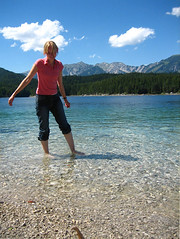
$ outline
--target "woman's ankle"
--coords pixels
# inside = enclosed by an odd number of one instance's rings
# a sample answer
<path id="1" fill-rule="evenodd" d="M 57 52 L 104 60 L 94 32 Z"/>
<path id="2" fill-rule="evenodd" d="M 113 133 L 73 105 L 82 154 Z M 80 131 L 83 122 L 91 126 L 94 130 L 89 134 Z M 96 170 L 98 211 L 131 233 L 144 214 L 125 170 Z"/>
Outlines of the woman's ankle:
<path id="1" fill-rule="evenodd" d="M 49 154 L 48 144 L 48 140 L 44 141 L 41 141 L 42 149 L 43 147 L 44 154 Z"/>

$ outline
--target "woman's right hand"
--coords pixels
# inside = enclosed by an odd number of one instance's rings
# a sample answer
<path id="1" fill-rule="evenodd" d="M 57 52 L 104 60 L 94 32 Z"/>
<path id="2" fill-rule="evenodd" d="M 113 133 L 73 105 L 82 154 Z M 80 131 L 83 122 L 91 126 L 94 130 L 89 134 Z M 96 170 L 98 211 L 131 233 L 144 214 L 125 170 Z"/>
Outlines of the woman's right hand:
<path id="1" fill-rule="evenodd" d="M 11 107 L 14 100 L 15 96 L 12 94 L 9 99 L 8 102 Z"/>

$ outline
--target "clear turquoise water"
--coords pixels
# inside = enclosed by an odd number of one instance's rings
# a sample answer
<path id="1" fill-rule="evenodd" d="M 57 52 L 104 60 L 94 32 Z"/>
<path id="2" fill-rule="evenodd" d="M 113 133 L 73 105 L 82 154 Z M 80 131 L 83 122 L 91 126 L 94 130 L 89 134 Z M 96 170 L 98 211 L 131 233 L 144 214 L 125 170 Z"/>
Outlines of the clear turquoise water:
<path id="1" fill-rule="evenodd" d="M 167 209 L 172 211 L 173 216 L 177 208 L 177 204 L 178 178 L 180 130 L 180 95 L 167 95 L 165 96 L 102 96 L 68 97 L 71 104 L 71 109 L 65 109 L 68 120 L 71 125 L 77 150 L 85 152 L 86 156 L 77 156 L 72 159 L 67 145 L 52 116 L 50 118 L 50 126 L 51 130 L 49 142 L 50 151 L 56 158 L 47 161 L 44 159 L 40 143 L 37 139 L 38 133 L 38 122 L 35 111 L 35 98 L 16 98 L 13 107 L 8 106 L 7 99 L 3 98 L 0 99 L 0 170 L 3 192 L 13 192 L 12 188 L 17 191 L 18 190 L 28 189 L 30 193 L 43 187 L 44 177 L 48 177 L 48 185 L 58 188 L 58 192 L 75 193 L 78 188 L 78 192 L 86 192 L 86 197 L 95 194 L 97 195 L 99 191 L 116 196 L 120 187 L 126 188 L 125 193 L 130 187 L 132 195 L 138 193 L 143 197 L 147 196 L 151 192 L 158 201 L 158 196 L 161 192 L 166 199 L 172 206 Z M 56 192 L 49 190 L 48 194 Z"/>

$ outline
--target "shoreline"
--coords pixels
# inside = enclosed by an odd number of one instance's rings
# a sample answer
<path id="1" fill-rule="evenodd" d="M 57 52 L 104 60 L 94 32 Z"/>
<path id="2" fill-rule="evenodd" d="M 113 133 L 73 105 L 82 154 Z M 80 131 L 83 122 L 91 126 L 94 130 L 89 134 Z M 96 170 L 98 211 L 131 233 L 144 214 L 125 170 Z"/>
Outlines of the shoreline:
<path id="1" fill-rule="evenodd" d="M 159 94 L 91 94 L 87 95 L 89 94 L 75 95 L 67 95 L 67 97 L 94 97 L 109 96 L 173 96 L 180 95 L 180 93 L 163 93 Z M 17 95 L 16 98 L 35 98 L 36 96 L 36 95 L 25 97 L 27 96 L 22 97 Z M 10 98 L 8 97 L 0 97 L 1 98 Z"/>
<path id="2" fill-rule="evenodd" d="M 71 96 L 85 96 L 83 97 L 89 96 L 93 96 L 91 97 L 96 96 L 162 96 L 171 95 L 169 96 L 173 95 L 171 96 L 176 95 L 180 95 L 180 93 L 164 93 L 162 94 L 94 94 L 86 95 L 88 94 L 78 95 L 68 95 Z"/>

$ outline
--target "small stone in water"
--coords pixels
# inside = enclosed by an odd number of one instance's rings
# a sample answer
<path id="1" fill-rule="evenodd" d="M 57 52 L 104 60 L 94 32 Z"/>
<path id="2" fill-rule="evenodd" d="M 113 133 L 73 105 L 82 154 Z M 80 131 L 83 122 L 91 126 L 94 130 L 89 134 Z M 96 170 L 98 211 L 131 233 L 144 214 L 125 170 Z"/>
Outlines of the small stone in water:
<path id="1" fill-rule="evenodd" d="M 29 200 L 28 203 L 32 203 L 32 204 L 36 202 L 32 200 Z"/>

